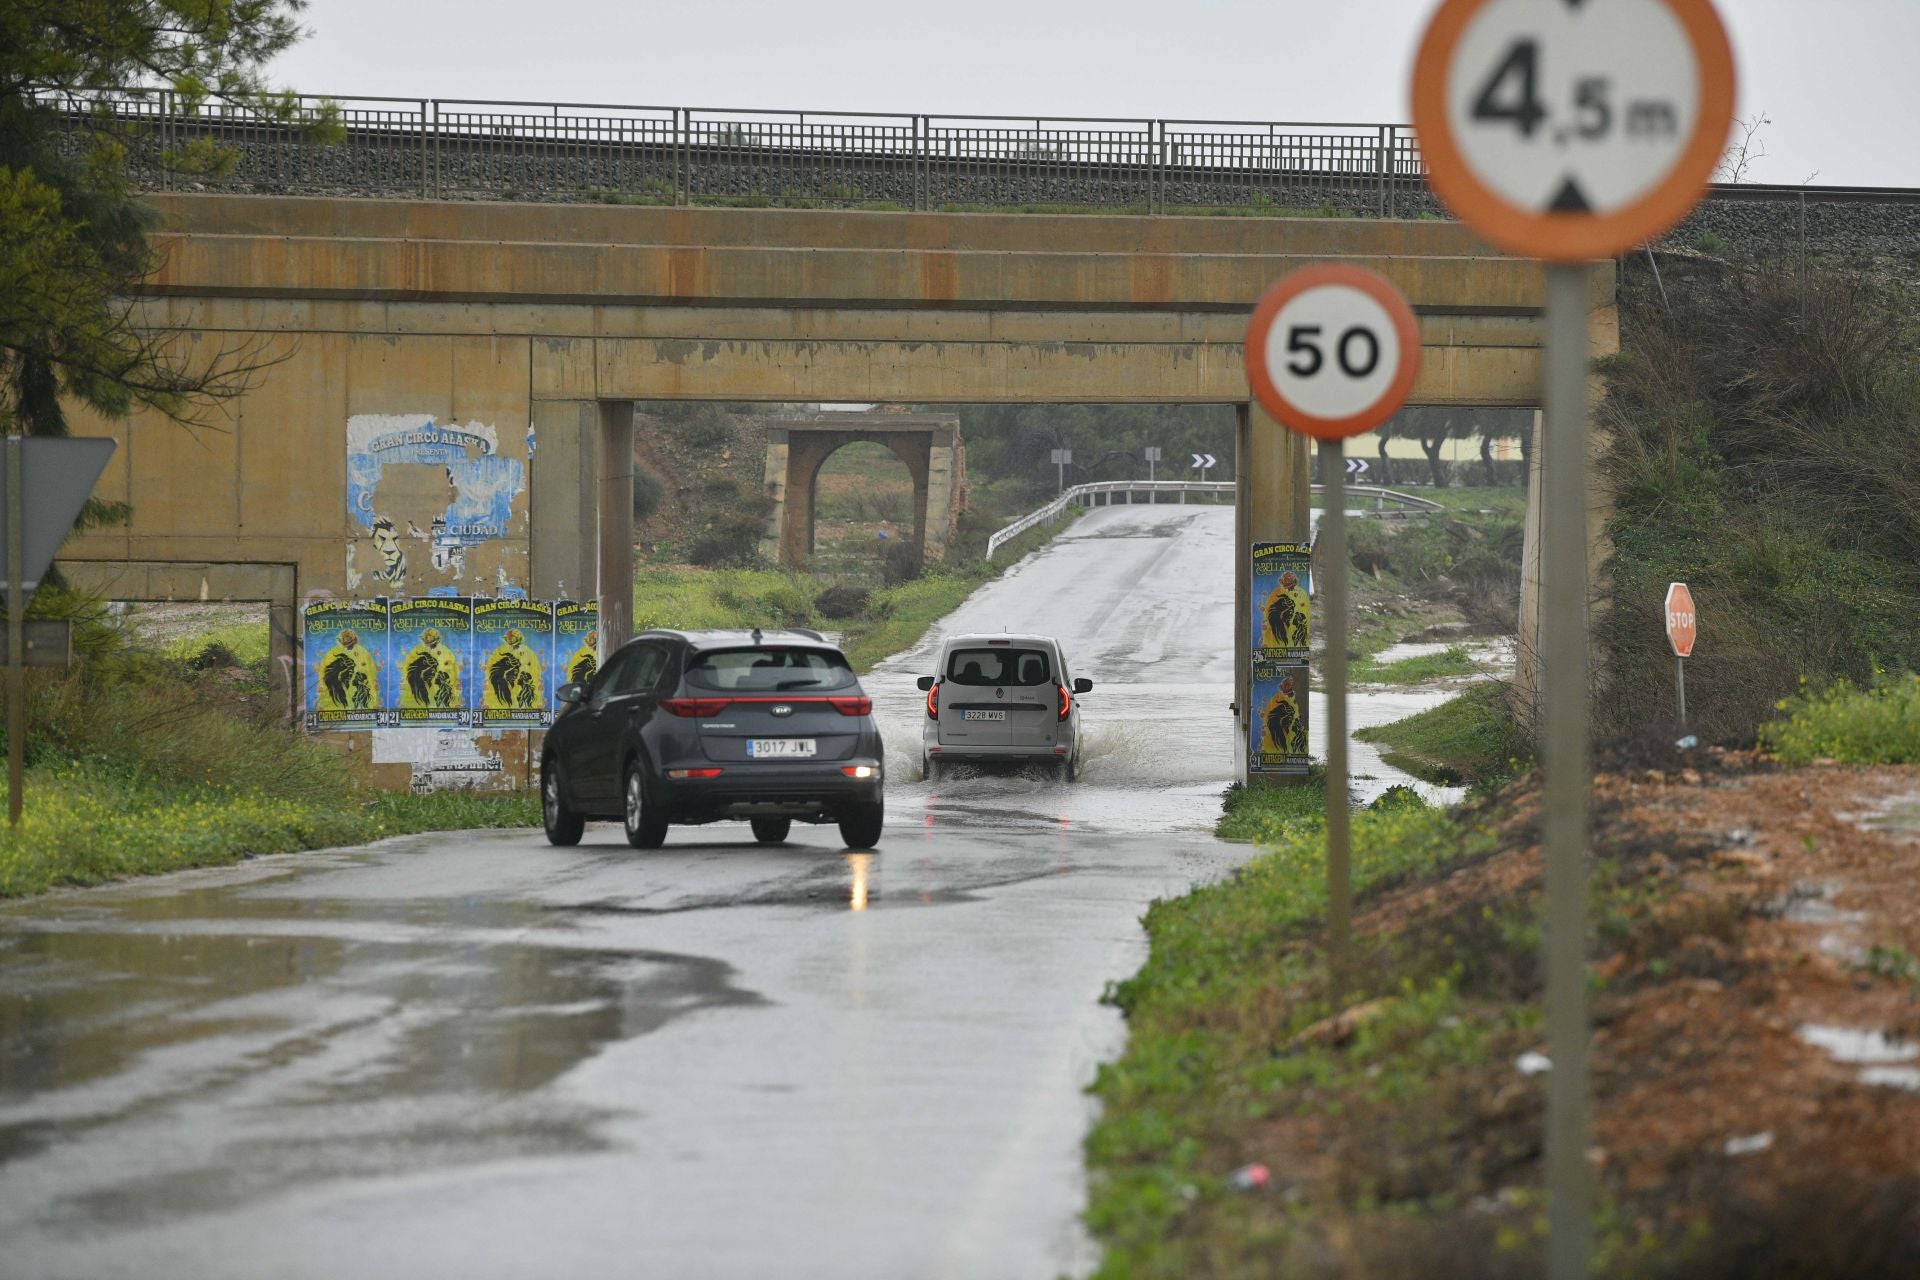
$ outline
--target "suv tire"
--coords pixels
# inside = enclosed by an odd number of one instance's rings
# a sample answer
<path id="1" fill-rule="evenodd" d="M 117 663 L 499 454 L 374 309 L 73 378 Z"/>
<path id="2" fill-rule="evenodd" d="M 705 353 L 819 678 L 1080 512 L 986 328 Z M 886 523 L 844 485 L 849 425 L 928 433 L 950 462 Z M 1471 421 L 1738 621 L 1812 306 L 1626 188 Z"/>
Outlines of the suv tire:
<path id="1" fill-rule="evenodd" d="M 628 764 L 623 791 L 623 823 L 629 844 L 636 849 L 657 849 L 664 844 L 669 824 L 655 803 L 649 798 L 645 770 L 638 759 Z"/>
<path id="2" fill-rule="evenodd" d="M 880 839 L 884 823 L 884 801 L 877 801 L 860 805 L 841 818 L 838 824 L 841 837 L 848 848 L 859 850 L 869 850 L 876 846 Z"/>
<path id="3" fill-rule="evenodd" d="M 547 839 L 553 846 L 570 847 L 579 844 L 584 831 L 584 818 L 566 802 L 564 781 L 558 761 L 550 757 L 542 763 L 541 786 L 543 825 Z"/>
<path id="4" fill-rule="evenodd" d="M 750 825 L 756 841 L 765 844 L 778 844 L 787 841 L 792 825 L 792 819 L 784 817 L 761 817 L 751 819 Z"/>

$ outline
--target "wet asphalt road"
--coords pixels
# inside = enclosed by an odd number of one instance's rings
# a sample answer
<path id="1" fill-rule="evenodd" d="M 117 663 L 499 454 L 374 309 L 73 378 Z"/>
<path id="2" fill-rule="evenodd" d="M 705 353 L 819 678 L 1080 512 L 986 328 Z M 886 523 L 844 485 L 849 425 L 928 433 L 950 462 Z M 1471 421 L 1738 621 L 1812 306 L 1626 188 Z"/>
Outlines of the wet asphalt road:
<path id="1" fill-rule="evenodd" d="M 1123 1043 L 1123 1023 L 1098 997 L 1145 958 L 1138 918 L 1151 900 L 1224 873 L 1246 854 L 1207 835 L 1232 761 L 1223 721 L 1231 677 L 1230 508 L 1118 508 L 1100 511 L 963 608 L 953 627 L 1054 630 L 1098 687 L 1082 704 L 1091 739 L 1083 781 L 1069 788 L 1029 774 L 959 775 L 932 788 L 919 778 L 917 651 L 869 677 L 889 743 L 889 829 L 876 853 L 848 854 L 828 827 L 799 827 L 786 847 L 756 847 L 741 824 L 675 829 L 664 851 L 637 854 L 606 826 L 569 851 L 522 832 L 419 837 L 46 897 L 0 910 L 0 1269 L 6 1277 L 600 1276 L 1049 1277 L 1090 1267 L 1080 1143 L 1092 1113 L 1083 1087 Z"/>
<path id="2" fill-rule="evenodd" d="M 1123 1022 L 1098 997 L 1146 957 L 1138 919 L 1150 901 L 1224 874 L 1247 853 L 1208 835 L 1231 770 L 1231 508 L 1102 508 L 963 606 L 947 627 L 1053 631 L 1097 688 L 1082 701 L 1088 744 L 1081 782 L 962 771 L 933 788 L 919 778 L 920 675 L 940 634 L 867 678 L 888 742 L 888 832 L 874 854 L 845 852 L 830 827 L 799 827 L 786 847 L 754 846 L 743 823 L 675 829 L 664 851 L 636 853 L 607 825 L 566 851 L 525 832 L 419 837 L 46 897 L 0 909 L 0 1277 L 668 1277 L 1051 1277 L 1091 1267 L 1080 1143 L 1093 1111 L 1082 1089 L 1123 1044 Z M 1406 714 L 1397 693 L 1381 709 L 1356 701 L 1356 723 Z"/>

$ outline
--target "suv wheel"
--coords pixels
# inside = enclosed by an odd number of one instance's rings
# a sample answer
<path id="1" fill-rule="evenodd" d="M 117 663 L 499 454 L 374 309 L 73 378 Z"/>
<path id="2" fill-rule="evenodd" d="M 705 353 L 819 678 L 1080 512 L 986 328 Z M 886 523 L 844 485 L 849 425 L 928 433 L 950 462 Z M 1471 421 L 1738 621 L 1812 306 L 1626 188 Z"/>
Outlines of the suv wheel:
<path id="1" fill-rule="evenodd" d="M 668 822 L 648 797 L 644 770 L 639 760 L 629 763 L 625 778 L 623 811 L 625 832 L 630 846 L 639 849 L 657 849 L 664 843 L 667 834 Z"/>
<path id="2" fill-rule="evenodd" d="M 847 847 L 858 850 L 872 849 L 879 842 L 884 822 L 884 802 L 877 801 L 859 806 L 838 821 L 840 835 Z"/>
<path id="3" fill-rule="evenodd" d="M 764 817 L 751 819 L 751 828 L 756 840 L 761 843 L 772 844 L 784 843 L 787 839 L 792 825 L 792 819 L 783 817 Z"/>
<path id="4" fill-rule="evenodd" d="M 541 777 L 543 824 L 546 836 L 551 845 L 566 847 L 577 845 L 581 840 L 584 829 L 584 818 L 567 804 L 560 765 L 551 757 L 543 762 Z"/>

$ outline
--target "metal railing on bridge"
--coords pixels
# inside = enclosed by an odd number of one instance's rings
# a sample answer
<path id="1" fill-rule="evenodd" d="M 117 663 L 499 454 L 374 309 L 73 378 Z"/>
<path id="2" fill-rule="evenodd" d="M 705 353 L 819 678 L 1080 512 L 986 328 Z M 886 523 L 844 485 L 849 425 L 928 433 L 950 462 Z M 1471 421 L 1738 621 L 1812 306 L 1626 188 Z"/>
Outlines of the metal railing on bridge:
<path id="1" fill-rule="evenodd" d="M 1089 506 L 1113 504 L 1123 494 L 1129 504 L 1143 496 L 1148 503 L 1158 503 L 1163 495 L 1172 495 L 1176 502 L 1184 502 L 1188 495 L 1206 496 L 1216 502 L 1223 496 L 1231 502 L 1238 486 L 1232 481 L 1153 481 L 1125 480 L 1080 484 L 1065 489 L 1053 501 L 990 535 L 984 558 L 990 562 L 999 548 L 1035 527 L 1059 517 L 1069 505 L 1079 503 Z M 1346 485 L 1349 510 L 1355 502 L 1371 502 L 1375 514 L 1392 516 L 1421 514 L 1445 510 L 1442 504 L 1400 491 L 1374 486 Z M 1323 493 L 1323 486 L 1311 485 L 1312 493 Z"/>
<path id="2" fill-rule="evenodd" d="M 1390 216 L 1434 210 L 1411 127 L 1391 124 L 969 116 L 295 95 L 285 122 L 232 103 L 184 98 L 167 89 L 40 95 L 38 102 L 65 115 L 71 129 L 117 129 L 137 180 L 150 188 L 305 194 L 911 209 L 1093 207 L 1156 213 L 1223 208 L 1324 211 Z M 176 146 L 204 140 L 229 148 L 234 162 L 219 174 L 183 174 L 166 161 Z M 336 140 L 318 141 L 309 128 L 326 123 Z"/>

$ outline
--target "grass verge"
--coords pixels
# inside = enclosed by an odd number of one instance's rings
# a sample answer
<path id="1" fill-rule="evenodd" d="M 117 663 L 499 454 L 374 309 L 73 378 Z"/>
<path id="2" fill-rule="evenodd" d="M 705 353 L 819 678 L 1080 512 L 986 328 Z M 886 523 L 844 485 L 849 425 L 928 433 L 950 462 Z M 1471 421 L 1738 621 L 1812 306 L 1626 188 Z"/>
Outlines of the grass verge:
<path id="1" fill-rule="evenodd" d="M 0 898 L 36 893 L 58 886 L 92 885 L 127 876 L 229 864 L 257 855 L 362 843 L 396 835 L 436 830 L 534 826 L 539 822 L 538 802 L 531 794 L 343 794 L 330 799 L 282 795 L 256 788 L 179 785 L 131 770 L 94 768 L 69 760 L 45 763 L 29 772 L 21 827 L 0 833 Z"/>
<path id="2" fill-rule="evenodd" d="M 1379 684 L 1416 684 L 1438 679 L 1475 674 L 1479 668 L 1464 646 L 1452 646 L 1439 653 L 1416 656 L 1380 664 L 1369 657 L 1353 664 L 1349 670 L 1349 679 L 1354 683 Z"/>
<path id="3" fill-rule="evenodd" d="M 1470 686 L 1456 697 L 1428 711 L 1392 723 L 1362 729 L 1354 735 L 1357 739 L 1386 746 L 1385 762 L 1425 780 L 1442 785 L 1489 786 L 1512 779 L 1530 765 L 1531 746 L 1510 712 L 1507 687 L 1494 681 Z"/>
<path id="4" fill-rule="evenodd" d="M 1273 823 L 1274 843 L 1228 882 L 1152 906 L 1145 920 L 1152 951 L 1140 974 L 1113 988 L 1108 997 L 1126 1013 L 1131 1034 L 1125 1056 L 1101 1070 L 1094 1086 L 1104 1110 L 1086 1145 L 1093 1178 L 1088 1223 L 1107 1245 L 1100 1276 L 1295 1275 L 1299 1249 L 1324 1239 L 1325 1225 L 1296 1197 L 1243 1195 L 1232 1187 L 1229 1171 L 1257 1159 L 1269 1161 L 1289 1184 L 1307 1184 L 1307 1168 L 1289 1166 L 1266 1144 L 1276 1125 L 1318 1115 L 1347 1118 L 1352 1133 L 1379 1144 L 1377 1156 L 1350 1167 L 1358 1177 L 1417 1151 L 1421 1140 L 1448 1118 L 1427 1106 L 1437 1070 L 1487 1059 L 1493 1044 L 1530 1020 L 1521 1010 L 1473 1008 L 1457 972 L 1437 961 L 1395 965 L 1376 939 L 1357 975 L 1374 1011 L 1345 1037 L 1326 1032 L 1324 1022 L 1335 1010 L 1326 990 L 1318 928 L 1325 904 L 1324 845 L 1320 822 L 1294 810 L 1314 788 L 1258 793 L 1236 802 L 1228 820 Z M 1356 814 L 1353 826 L 1355 884 L 1360 894 L 1491 851 L 1497 842 L 1491 824 L 1421 807 Z M 1355 1185 L 1356 1203 L 1379 1196 L 1380 1187 Z"/>

